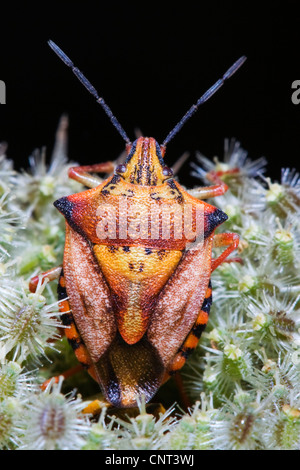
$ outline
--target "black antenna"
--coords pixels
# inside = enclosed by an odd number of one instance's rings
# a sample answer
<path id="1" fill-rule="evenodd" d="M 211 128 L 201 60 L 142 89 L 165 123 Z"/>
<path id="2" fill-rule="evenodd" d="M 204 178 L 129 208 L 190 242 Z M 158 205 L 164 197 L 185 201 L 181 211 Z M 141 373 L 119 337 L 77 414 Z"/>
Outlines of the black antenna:
<path id="1" fill-rule="evenodd" d="M 176 125 L 171 131 L 163 142 L 162 146 L 165 147 L 170 141 L 179 131 L 183 126 L 188 119 L 197 111 L 198 107 L 208 100 L 224 83 L 227 79 L 231 77 L 245 61 L 247 57 L 242 56 L 227 70 L 221 79 L 220 79 L 199 98 L 196 104 L 192 105 L 191 107 L 183 117 Z"/>
<path id="2" fill-rule="evenodd" d="M 101 105 L 105 112 L 108 116 L 115 127 L 123 138 L 127 144 L 131 144 L 131 142 L 124 130 L 116 118 L 113 114 L 111 110 L 105 102 L 103 98 L 99 96 L 96 90 L 93 86 L 89 81 L 77 67 L 75 67 L 73 63 L 67 55 L 51 40 L 47 42 L 52 49 L 67 66 L 71 68 L 72 71 L 89 92 L 95 97 L 97 102 Z"/>

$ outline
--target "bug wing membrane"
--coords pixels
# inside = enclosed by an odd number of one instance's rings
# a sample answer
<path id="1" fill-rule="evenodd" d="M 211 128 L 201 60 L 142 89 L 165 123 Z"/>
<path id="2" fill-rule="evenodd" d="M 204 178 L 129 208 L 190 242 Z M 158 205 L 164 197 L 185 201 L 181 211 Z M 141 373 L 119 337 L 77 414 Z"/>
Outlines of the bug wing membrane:
<path id="1" fill-rule="evenodd" d="M 147 403 L 150 400 L 160 386 L 164 376 L 165 370 L 156 348 L 151 345 L 145 335 L 139 342 L 130 345 L 126 343 L 119 333 L 117 333 L 111 345 L 103 355 L 95 366 L 100 382 L 108 400 L 116 407 L 131 407 L 137 405 L 137 398 L 143 395 Z"/>

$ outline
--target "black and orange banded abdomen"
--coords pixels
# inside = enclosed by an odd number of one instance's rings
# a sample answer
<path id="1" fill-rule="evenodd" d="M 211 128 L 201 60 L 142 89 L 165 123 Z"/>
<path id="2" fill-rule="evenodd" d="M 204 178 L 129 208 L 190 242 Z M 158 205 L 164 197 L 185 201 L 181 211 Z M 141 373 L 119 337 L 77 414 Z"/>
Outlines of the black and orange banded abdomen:
<path id="1" fill-rule="evenodd" d="M 65 279 L 62 270 L 59 280 L 57 289 L 59 304 L 59 309 L 61 313 L 61 320 L 64 327 L 64 333 L 69 343 L 72 347 L 77 358 L 82 367 L 86 369 L 89 369 L 93 367 L 92 362 L 86 347 L 79 333 L 77 328 L 71 311 L 66 289 L 65 283 Z M 95 378 L 92 370 L 88 370 L 94 378 Z"/>

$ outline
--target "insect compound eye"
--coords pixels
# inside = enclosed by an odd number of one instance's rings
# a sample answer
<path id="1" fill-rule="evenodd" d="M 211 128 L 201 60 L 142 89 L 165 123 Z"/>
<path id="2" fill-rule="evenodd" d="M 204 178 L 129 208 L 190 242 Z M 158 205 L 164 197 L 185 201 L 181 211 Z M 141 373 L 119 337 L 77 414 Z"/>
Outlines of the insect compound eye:
<path id="1" fill-rule="evenodd" d="M 169 176 L 169 177 L 173 176 L 173 170 L 170 168 L 166 166 L 163 169 L 163 175 L 165 176 Z"/>
<path id="2" fill-rule="evenodd" d="M 124 164 L 120 164 L 116 166 L 115 171 L 117 173 L 125 173 L 126 169 L 126 165 Z"/>

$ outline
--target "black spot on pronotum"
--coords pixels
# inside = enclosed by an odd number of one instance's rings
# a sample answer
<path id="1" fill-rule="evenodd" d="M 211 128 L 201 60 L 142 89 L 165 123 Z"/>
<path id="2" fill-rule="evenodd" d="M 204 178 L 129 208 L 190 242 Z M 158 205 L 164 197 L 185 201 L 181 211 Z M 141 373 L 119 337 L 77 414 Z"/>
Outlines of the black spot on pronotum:
<path id="1" fill-rule="evenodd" d="M 115 174 L 112 178 L 108 184 L 108 185 L 111 184 L 116 184 L 120 182 L 121 178 L 120 176 Z"/>
<path id="2" fill-rule="evenodd" d="M 167 183 L 170 188 L 174 190 L 178 190 L 177 189 L 176 185 L 173 179 L 171 181 L 170 179 Z"/>
<path id="3" fill-rule="evenodd" d="M 159 193 L 153 192 L 155 193 L 150 193 L 150 197 L 155 200 L 157 200 L 157 201 L 161 199 L 162 198 L 156 195 Z"/>
<path id="4" fill-rule="evenodd" d="M 104 188 L 101 192 L 102 195 L 106 195 L 110 194 L 109 190 L 105 189 Z"/>
<path id="5" fill-rule="evenodd" d="M 212 212 L 207 214 L 206 213 L 205 219 L 204 234 L 204 238 L 206 238 L 212 233 L 215 228 L 227 220 L 228 218 L 227 214 L 226 214 L 221 210 L 217 208 Z"/>
<path id="6" fill-rule="evenodd" d="M 78 233 L 85 237 L 85 234 L 82 228 L 78 226 L 74 220 L 73 214 L 74 210 L 74 206 L 72 202 L 67 198 L 69 197 L 62 197 L 54 202 L 53 204 L 64 216 L 68 223 L 71 228 Z"/>
<path id="7" fill-rule="evenodd" d="M 177 196 L 175 196 L 178 203 L 183 203 L 183 197 L 181 193 L 177 187 L 173 179 L 171 179 L 167 181 L 168 186 L 171 188 L 171 194 L 175 195 Z"/>
<path id="8" fill-rule="evenodd" d="M 127 189 L 127 193 L 124 195 L 128 197 L 133 197 L 135 194 L 133 190 L 129 189 Z"/>
<path id="9" fill-rule="evenodd" d="M 69 222 L 72 218 L 73 209 L 73 205 L 71 201 L 69 201 L 67 197 L 62 197 L 54 202 L 53 204 L 64 216 Z"/>
<path id="10" fill-rule="evenodd" d="M 112 190 L 116 187 L 113 185 L 115 185 L 119 182 L 121 178 L 119 175 L 115 174 L 113 176 L 103 188 L 101 192 L 102 195 L 106 195 L 110 193 L 110 190 Z"/>

